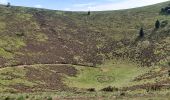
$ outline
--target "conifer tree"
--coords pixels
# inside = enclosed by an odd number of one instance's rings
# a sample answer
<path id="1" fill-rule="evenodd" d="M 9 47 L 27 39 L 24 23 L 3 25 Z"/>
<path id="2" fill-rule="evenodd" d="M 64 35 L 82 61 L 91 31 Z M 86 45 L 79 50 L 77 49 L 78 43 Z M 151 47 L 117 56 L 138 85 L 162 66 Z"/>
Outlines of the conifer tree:
<path id="1" fill-rule="evenodd" d="M 9 1 L 6 6 L 6 7 L 10 7 L 11 5 Z"/>
<path id="2" fill-rule="evenodd" d="M 158 19 L 155 23 L 155 29 L 159 29 L 160 27 L 160 21 Z"/>
<path id="3" fill-rule="evenodd" d="M 92 12 L 88 11 L 88 15 L 92 14 L 90 13 Z"/>
<path id="4" fill-rule="evenodd" d="M 144 37 L 144 33 L 143 28 L 141 28 L 139 33 L 139 37 L 142 37 L 140 38 Z"/>

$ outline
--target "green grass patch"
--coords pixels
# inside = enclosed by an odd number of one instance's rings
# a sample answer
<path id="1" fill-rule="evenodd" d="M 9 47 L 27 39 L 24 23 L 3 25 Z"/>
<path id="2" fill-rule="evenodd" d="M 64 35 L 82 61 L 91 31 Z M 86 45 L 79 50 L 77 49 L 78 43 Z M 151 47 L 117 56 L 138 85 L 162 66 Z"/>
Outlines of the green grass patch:
<path id="1" fill-rule="evenodd" d="M 6 91 L 9 90 L 13 90 L 13 89 L 9 87 L 13 85 L 21 84 L 25 86 L 32 87 L 33 85 L 37 85 L 36 84 L 27 80 L 25 76 L 27 72 L 27 70 L 23 67 L 6 67 L 8 68 L 4 68 L 0 69 L 0 85 L 1 83 L 0 88 L 0 92 Z"/>
<path id="2" fill-rule="evenodd" d="M 0 20 L 0 32 L 4 32 L 4 31 L 6 28 L 6 23 L 5 22 L 1 22 Z"/>
<path id="3" fill-rule="evenodd" d="M 9 58 L 13 58 L 13 54 L 4 50 L 3 48 L 0 48 L 0 56 L 4 58 L 11 59 Z"/>
<path id="4" fill-rule="evenodd" d="M 26 45 L 24 41 L 20 38 L 16 37 L 15 37 L 4 36 L 0 37 L 0 56 L 4 58 L 9 59 L 13 58 L 15 54 L 14 53 L 15 51 L 22 47 Z"/>
<path id="5" fill-rule="evenodd" d="M 75 67 L 79 72 L 79 74 L 75 77 L 69 77 L 66 79 L 66 83 L 71 87 L 84 88 L 93 88 L 100 89 L 109 86 L 122 87 L 130 85 L 132 80 L 139 75 L 143 74 L 144 73 L 150 69 L 146 68 L 142 68 L 137 66 L 136 64 L 128 62 L 129 61 L 115 60 L 111 60 L 113 61 L 108 61 L 104 63 L 106 64 L 101 65 L 96 68 L 83 67 L 79 66 L 75 66 Z"/>

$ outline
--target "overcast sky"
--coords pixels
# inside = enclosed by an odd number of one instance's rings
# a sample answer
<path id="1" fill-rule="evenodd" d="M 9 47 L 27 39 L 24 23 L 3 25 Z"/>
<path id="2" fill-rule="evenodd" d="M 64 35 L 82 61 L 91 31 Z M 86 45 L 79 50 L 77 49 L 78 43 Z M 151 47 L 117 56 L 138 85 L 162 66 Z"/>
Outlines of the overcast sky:
<path id="1" fill-rule="evenodd" d="M 7 4 L 5 3 L 9 2 L 13 5 L 22 6 L 35 7 L 40 8 L 44 8 L 58 10 L 78 11 L 89 11 L 87 10 L 96 11 L 111 10 L 126 9 L 131 8 L 144 6 L 158 3 L 168 1 L 170 0 L 0 0 L 1 5 L 2 4 Z"/>

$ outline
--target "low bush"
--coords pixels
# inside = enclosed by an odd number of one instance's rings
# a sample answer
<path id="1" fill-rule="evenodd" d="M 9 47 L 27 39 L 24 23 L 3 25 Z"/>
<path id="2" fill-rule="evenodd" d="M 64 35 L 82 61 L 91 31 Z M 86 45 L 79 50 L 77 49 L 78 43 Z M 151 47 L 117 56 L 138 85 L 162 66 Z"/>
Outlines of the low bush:
<path id="1" fill-rule="evenodd" d="M 161 86 L 159 85 L 152 85 L 154 86 L 150 86 L 147 88 L 147 92 L 152 91 L 160 91 L 161 90 Z"/>
<path id="2" fill-rule="evenodd" d="M 166 20 L 165 20 L 161 22 L 161 27 L 164 27 L 168 25 L 168 21 Z"/>
<path id="3" fill-rule="evenodd" d="M 168 62 L 169 67 L 170 66 L 170 62 Z"/>
<path id="4" fill-rule="evenodd" d="M 168 70 L 168 75 L 170 78 L 170 70 Z"/>
<path id="5" fill-rule="evenodd" d="M 10 98 L 9 97 L 5 97 L 4 100 L 10 100 Z"/>
<path id="6" fill-rule="evenodd" d="M 96 91 L 95 88 L 90 88 L 86 90 L 90 92 L 95 92 Z"/>
<path id="7" fill-rule="evenodd" d="M 119 96 L 125 96 L 125 93 L 123 92 L 119 94 L 121 95 Z"/>
<path id="8" fill-rule="evenodd" d="M 102 89 L 101 91 L 109 92 L 118 91 L 118 88 L 112 87 L 113 86 L 109 86 L 107 87 Z"/>

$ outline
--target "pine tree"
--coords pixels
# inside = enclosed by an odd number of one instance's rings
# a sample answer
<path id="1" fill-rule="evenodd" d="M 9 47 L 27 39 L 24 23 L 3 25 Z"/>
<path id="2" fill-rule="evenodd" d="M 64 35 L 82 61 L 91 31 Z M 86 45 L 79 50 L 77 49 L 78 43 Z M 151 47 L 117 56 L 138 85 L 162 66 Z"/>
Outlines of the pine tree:
<path id="1" fill-rule="evenodd" d="M 140 38 L 144 37 L 144 33 L 143 28 L 141 28 L 139 33 L 139 37 L 142 37 Z"/>
<path id="2" fill-rule="evenodd" d="M 158 29 L 160 28 L 160 21 L 158 19 L 155 23 L 155 28 Z"/>
<path id="3" fill-rule="evenodd" d="M 92 14 L 90 13 L 92 12 L 88 11 L 88 15 Z"/>
<path id="4" fill-rule="evenodd" d="M 6 7 L 10 7 L 11 5 L 9 1 L 6 6 Z"/>

